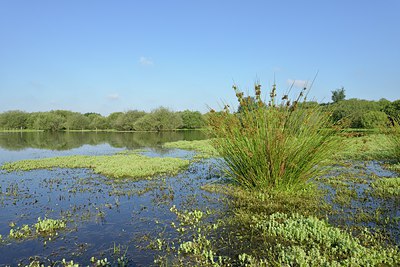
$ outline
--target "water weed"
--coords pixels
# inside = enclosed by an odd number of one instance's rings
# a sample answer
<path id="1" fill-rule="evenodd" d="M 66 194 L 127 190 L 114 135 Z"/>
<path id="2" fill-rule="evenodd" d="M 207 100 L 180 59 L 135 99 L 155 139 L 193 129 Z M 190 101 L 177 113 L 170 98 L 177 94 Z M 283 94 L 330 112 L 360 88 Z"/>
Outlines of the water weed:
<path id="1" fill-rule="evenodd" d="M 395 177 L 397 178 L 382 178 L 375 181 L 371 183 L 371 188 L 370 192 L 374 197 L 392 199 L 390 198 L 396 199 L 398 200 L 400 196 L 400 177 Z"/>
<path id="2" fill-rule="evenodd" d="M 86 156 L 80 155 L 49 158 L 29 160 L 24 160 L 3 164 L 2 169 L 9 171 L 25 171 L 37 169 L 64 168 L 88 168 L 93 169 L 95 173 L 102 174 L 109 177 L 116 178 L 123 178 L 127 177 L 132 178 L 148 178 L 156 175 L 167 174 L 176 174 L 181 170 L 185 168 L 189 165 L 189 161 L 187 160 L 176 158 L 153 158 L 133 153 L 134 154 L 120 154 L 108 156 Z"/>

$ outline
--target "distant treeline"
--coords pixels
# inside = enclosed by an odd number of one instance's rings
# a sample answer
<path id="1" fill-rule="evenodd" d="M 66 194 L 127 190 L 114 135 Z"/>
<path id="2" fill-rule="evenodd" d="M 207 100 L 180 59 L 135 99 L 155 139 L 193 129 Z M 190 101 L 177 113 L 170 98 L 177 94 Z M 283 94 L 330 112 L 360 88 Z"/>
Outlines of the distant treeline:
<path id="1" fill-rule="evenodd" d="M 335 103 L 325 104 L 321 104 L 322 107 L 332 114 L 332 118 L 333 122 L 341 122 L 345 127 L 352 128 L 357 128 L 370 129 L 382 127 L 393 124 L 394 120 L 398 120 L 400 117 L 400 99 L 392 102 L 385 99 L 381 99 L 378 101 L 372 101 L 356 99 L 350 99 L 346 100 L 342 100 Z"/>
<path id="2" fill-rule="evenodd" d="M 0 113 L 0 130 L 13 130 L 28 129 L 49 131 L 76 130 L 107 130 L 130 131 L 164 131 L 180 129 L 197 129 L 205 127 L 208 114 L 202 114 L 197 111 L 190 111 L 188 110 L 175 112 L 163 107 L 161 107 L 148 113 L 136 110 L 131 110 L 124 112 L 116 112 L 112 113 L 108 116 L 103 116 L 97 113 L 81 113 L 63 110 L 57 110 L 46 112 L 35 112 L 29 113 L 17 110 Z M 357 99 L 350 99 L 329 103 L 306 102 L 305 105 L 320 105 L 327 112 L 331 113 L 333 122 L 339 122 L 346 127 L 351 128 L 359 128 L 370 129 L 390 125 L 395 118 L 400 118 L 400 99 L 392 102 L 388 100 L 384 99 L 377 101 L 373 101 Z"/>
<path id="3" fill-rule="evenodd" d="M 121 131 L 161 131 L 181 129 L 196 129 L 204 127 L 205 123 L 204 115 L 197 111 L 191 111 L 187 110 L 179 112 L 173 112 L 163 106 L 148 113 L 143 111 L 131 110 L 124 112 L 115 112 L 106 117 L 96 113 L 87 113 L 83 114 L 65 110 L 57 110 L 46 112 L 35 112 L 29 113 L 17 110 L 0 113 L 0 130 L 15 130 L 26 129 L 50 131 L 75 130 L 107 130 L 111 129 Z"/>

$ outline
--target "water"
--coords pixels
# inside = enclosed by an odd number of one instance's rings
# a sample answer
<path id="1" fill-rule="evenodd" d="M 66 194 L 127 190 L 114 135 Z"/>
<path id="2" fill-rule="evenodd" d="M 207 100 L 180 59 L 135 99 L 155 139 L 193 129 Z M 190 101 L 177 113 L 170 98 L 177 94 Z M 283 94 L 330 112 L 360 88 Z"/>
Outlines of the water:
<path id="1" fill-rule="evenodd" d="M 67 220 L 67 230 L 61 232 L 50 240 L 46 237 L 18 241 L 5 239 L 0 245 L 0 266 L 23 264 L 29 264 L 29 257 L 37 257 L 46 264 L 64 259 L 88 265 L 91 257 L 101 259 L 107 257 L 108 261 L 116 262 L 117 258 L 123 255 L 128 259 L 129 266 L 147 266 L 152 264 L 156 251 L 143 249 L 149 240 L 157 238 L 159 232 L 174 232 L 169 225 L 177 219 L 170 209 L 174 204 L 179 209 L 199 209 L 222 208 L 217 194 L 212 194 L 200 189 L 201 186 L 218 179 L 213 170 L 216 162 L 211 159 L 192 163 L 188 170 L 173 177 L 164 176 L 149 180 L 134 181 L 126 180 L 114 180 L 98 175 L 87 169 L 65 169 L 39 170 L 24 172 L 0 172 L 0 234 L 6 239 L 11 228 L 10 223 L 20 226 L 24 224 L 34 225 L 38 217 L 61 218 Z M 170 156 L 188 158 L 193 157 L 193 152 L 171 149 L 162 149 L 161 144 L 168 141 L 201 139 L 205 137 L 201 132 L 145 133 L 16 133 L 0 134 L 0 164 L 15 160 L 70 155 L 97 155 L 112 154 L 125 149 L 147 148 L 143 153 L 149 156 Z"/>

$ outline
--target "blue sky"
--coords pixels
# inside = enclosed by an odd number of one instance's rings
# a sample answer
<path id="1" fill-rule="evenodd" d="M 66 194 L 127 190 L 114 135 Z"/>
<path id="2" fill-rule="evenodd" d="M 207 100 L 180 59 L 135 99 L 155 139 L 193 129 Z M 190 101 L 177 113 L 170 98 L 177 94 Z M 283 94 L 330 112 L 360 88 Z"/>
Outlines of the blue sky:
<path id="1" fill-rule="evenodd" d="M 98 112 L 106 116 L 110 112 L 134 109 L 149 111 L 160 106 L 168 107 L 176 111 L 187 109 L 206 112 L 208 107 L 219 108 L 223 103 L 236 104 L 231 87 L 234 82 L 243 90 L 252 92 L 253 83 L 259 79 L 265 91 L 272 85 L 275 75 L 279 93 L 283 94 L 293 79 L 301 88 L 303 81 L 312 80 L 318 70 L 318 76 L 309 96 L 320 102 L 329 102 L 332 90 L 345 86 L 347 98 L 358 98 L 376 100 L 384 98 L 392 101 L 400 98 L 400 0 L 372 1 L 250 1 L 199 1 L 155 1 L 47 0 L 0 0 L 0 112 L 8 110 L 45 111 L 56 109 L 64 109 L 82 112 Z"/>

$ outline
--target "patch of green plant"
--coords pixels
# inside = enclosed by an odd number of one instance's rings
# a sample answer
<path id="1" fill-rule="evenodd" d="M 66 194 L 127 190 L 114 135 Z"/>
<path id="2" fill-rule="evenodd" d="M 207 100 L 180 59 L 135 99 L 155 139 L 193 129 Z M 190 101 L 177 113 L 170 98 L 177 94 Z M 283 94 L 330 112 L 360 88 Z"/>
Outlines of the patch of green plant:
<path id="1" fill-rule="evenodd" d="M 107 156 L 86 156 L 80 155 L 49 158 L 18 161 L 4 164 L 1 168 L 8 171 L 25 171 L 37 169 L 48 169 L 57 167 L 62 168 L 88 168 L 93 169 L 95 173 L 101 174 L 108 177 L 117 178 L 129 177 L 130 178 L 149 178 L 156 175 L 167 174 L 176 174 L 181 170 L 185 168 L 189 165 L 189 161 L 187 160 L 176 158 L 153 158 L 133 153 L 129 153 L 127 154 L 119 154 Z"/>
<path id="2" fill-rule="evenodd" d="M 371 183 L 371 188 L 370 192 L 372 196 L 385 199 L 387 198 L 391 198 L 398 199 L 400 196 L 400 177 L 396 177 L 394 178 L 384 178 L 378 179 Z"/>
<path id="3" fill-rule="evenodd" d="M 10 229 L 9 238 L 14 239 L 26 239 L 33 238 L 39 236 L 45 236 L 49 237 L 53 236 L 58 235 L 57 230 L 61 230 L 66 228 L 66 224 L 64 220 L 58 219 L 50 219 L 46 218 L 42 219 L 39 216 L 37 223 L 31 226 L 26 224 L 21 227 L 15 227 L 14 223 L 9 224 L 12 228 Z"/>
<path id="4" fill-rule="evenodd" d="M 168 148 L 175 148 L 187 150 L 193 150 L 200 153 L 196 157 L 205 158 L 214 157 L 218 157 L 218 153 L 217 152 L 214 148 L 211 143 L 211 140 L 194 140 L 192 141 L 184 141 L 168 142 L 163 145 L 163 147 Z"/>
<path id="5" fill-rule="evenodd" d="M 341 147 L 340 151 L 337 155 L 337 158 L 341 159 L 364 160 L 372 160 L 393 158 L 393 152 L 391 149 L 391 142 L 390 140 L 394 137 L 390 134 L 366 134 L 359 136 L 349 136 L 343 135 L 340 137 L 341 141 Z"/>
<path id="6" fill-rule="evenodd" d="M 177 215 L 177 223 L 171 226 L 181 234 L 180 238 L 172 240 L 159 238 L 153 242 L 152 248 L 163 251 L 167 255 L 159 255 L 154 262 L 160 266 L 264 266 L 375 266 L 379 265 L 388 266 L 397 266 L 400 262 L 400 254 L 398 248 L 390 246 L 382 247 L 372 234 L 365 230 L 359 235 L 362 239 L 355 237 L 350 233 L 330 225 L 324 220 L 311 215 L 301 215 L 297 212 L 289 213 L 276 212 L 269 214 L 253 209 L 248 209 L 249 205 L 243 205 L 223 215 L 217 222 L 212 224 L 208 223 L 201 211 L 178 211 L 175 206 L 170 209 Z M 262 197 L 258 196 L 258 204 Z M 180 231 L 183 226 L 186 231 Z M 217 190 L 217 187 L 211 188 Z"/>
<path id="7" fill-rule="evenodd" d="M 211 112 L 209 122 L 213 145 L 223 159 L 226 172 L 235 181 L 240 185 L 246 188 L 253 188 L 266 189 L 277 188 L 283 191 L 295 191 L 307 186 L 307 181 L 322 174 L 327 170 L 315 167 L 332 157 L 340 148 L 339 140 L 336 135 L 337 131 L 331 125 L 329 115 L 318 106 L 306 106 L 304 99 L 305 90 L 293 101 L 289 100 L 287 95 L 283 96 L 281 101 L 277 99 L 275 85 L 273 86 L 268 103 L 264 103 L 261 99 L 261 85 L 255 84 L 255 97 L 243 97 L 243 93 L 234 86 L 235 92 L 240 105 L 238 112 L 232 113 L 227 105 L 222 113 Z"/>
<path id="8" fill-rule="evenodd" d="M 21 227 L 18 227 L 10 229 L 9 236 L 9 238 L 16 239 L 26 239 L 32 236 L 32 230 L 30 226 L 25 224 Z"/>
<path id="9" fill-rule="evenodd" d="M 48 236 L 52 236 L 57 234 L 57 230 L 64 229 L 66 228 L 66 224 L 64 220 L 58 219 L 52 219 L 44 218 L 43 220 L 39 217 L 37 222 L 34 226 L 37 234 Z"/>
<path id="10" fill-rule="evenodd" d="M 395 248 L 383 248 L 379 246 L 364 247 L 359 240 L 350 234 L 339 229 L 331 226 L 324 221 L 311 216 L 306 217 L 295 213 L 290 215 L 280 213 L 276 213 L 271 215 L 256 219 L 253 226 L 256 230 L 260 230 L 265 239 L 277 245 L 271 247 L 271 251 L 279 265 L 320 266 L 375 266 L 380 264 L 395 265 L 400 264 L 400 252 Z"/>

